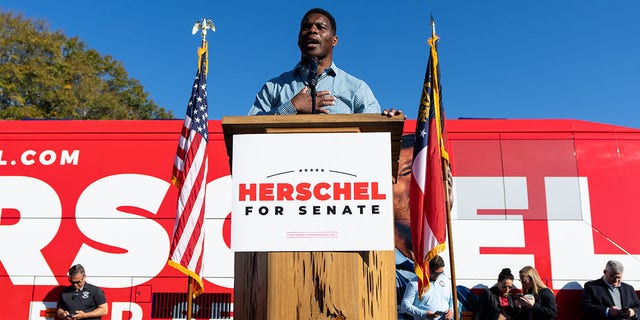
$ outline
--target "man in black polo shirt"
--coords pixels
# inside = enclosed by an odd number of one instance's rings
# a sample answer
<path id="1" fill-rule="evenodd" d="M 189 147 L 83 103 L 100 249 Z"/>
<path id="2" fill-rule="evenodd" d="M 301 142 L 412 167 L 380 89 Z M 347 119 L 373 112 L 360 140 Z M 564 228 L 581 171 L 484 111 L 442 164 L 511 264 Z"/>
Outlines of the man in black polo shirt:
<path id="1" fill-rule="evenodd" d="M 71 286 L 64 288 L 57 304 L 57 316 L 62 319 L 78 319 L 99 320 L 104 315 L 108 314 L 108 307 L 105 295 L 102 289 L 85 282 L 85 271 L 83 265 L 77 264 L 70 268 L 68 274 Z"/>

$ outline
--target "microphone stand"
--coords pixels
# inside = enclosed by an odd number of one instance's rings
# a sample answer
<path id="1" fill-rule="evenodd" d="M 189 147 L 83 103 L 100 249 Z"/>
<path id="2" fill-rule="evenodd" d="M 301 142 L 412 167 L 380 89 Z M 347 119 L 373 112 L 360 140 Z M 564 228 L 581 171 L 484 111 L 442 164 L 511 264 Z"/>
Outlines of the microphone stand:
<path id="1" fill-rule="evenodd" d="M 310 93 L 312 101 L 312 114 L 317 114 L 316 105 L 316 99 L 317 93 L 316 89 L 317 81 L 317 76 L 318 64 L 319 62 L 317 57 L 312 57 L 308 65 L 309 69 L 308 78 L 308 84 L 310 89 Z"/>
<path id="2" fill-rule="evenodd" d="M 316 98 L 317 94 L 316 89 L 316 85 L 310 82 L 310 91 L 312 102 L 312 114 L 317 114 L 316 105 Z"/>

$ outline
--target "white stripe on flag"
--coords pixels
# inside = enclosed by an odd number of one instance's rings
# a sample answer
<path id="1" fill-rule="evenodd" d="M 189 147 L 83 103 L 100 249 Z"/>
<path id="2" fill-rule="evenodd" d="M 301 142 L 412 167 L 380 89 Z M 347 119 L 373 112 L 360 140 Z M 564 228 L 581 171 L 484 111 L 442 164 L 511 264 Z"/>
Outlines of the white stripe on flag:
<path id="1" fill-rule="evenodd" d="M 419 187 L 422 193 L 426 194 L 425 186 L 426 182 L 427 162 L 427 157 L 428 147 L 424 147 L 416 156 L 412 164 L 412 170 L 414 179 Z"/>

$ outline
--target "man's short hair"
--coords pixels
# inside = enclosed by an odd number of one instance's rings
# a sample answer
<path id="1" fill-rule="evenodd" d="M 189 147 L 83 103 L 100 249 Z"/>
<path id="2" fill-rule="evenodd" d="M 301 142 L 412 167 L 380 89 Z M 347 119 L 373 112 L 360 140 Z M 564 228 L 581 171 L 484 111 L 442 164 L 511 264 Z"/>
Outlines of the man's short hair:
<path id="1" fill-rule="evenodd" d="M 432 271 L 436 270 L 445 266 L 445 264 L 444 259 L 439 255 L 434 256 L 429 262 L 429 269 Z"/>
<path id="2" fill-rule="evenodd" d="M 623 265 L 618 261 L 614 260 L 609 260 L 606 265 L 605 269 L 612 272 L 616 274 L 621 273 L 623 273 L 624 269 Z"/>
<path id="3" fill-rule="evenodd" d="M 336 22 L 333 16 L 327 11 L 321 8 L 312 8 L 306 12 L 301 21 L 301 27 L 309 15 L 316 13 L 321 14 L 328 18 L 330 22 L 332 27 L 333 33 L 335 36 L 337 33 L 337 29 Z"/>
<path id="4" fill-rule="evenodd" d="M 402 136 L 401 141 L 401 149 L 404 149 L 413 148 L 415 143 L 415 139 L 416 137 L 414 133 L 410 134 L 407 134 Z"/>
<path id="5" fill-rule="evenodd" d="M 80 274 L 84 275 L 85 274 L 85 270 L 83 266 L 81 264 L 77 264 L 75 265 L 74 265 L 69 269 L 68 274 L 71 278 L 72 277 L 77 274 Z"/>

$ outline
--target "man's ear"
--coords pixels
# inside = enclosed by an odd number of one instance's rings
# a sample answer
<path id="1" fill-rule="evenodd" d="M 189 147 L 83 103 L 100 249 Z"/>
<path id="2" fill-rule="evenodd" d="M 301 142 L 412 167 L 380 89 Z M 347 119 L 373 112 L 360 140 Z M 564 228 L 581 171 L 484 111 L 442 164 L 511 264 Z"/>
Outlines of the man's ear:
<path id="1" fill-rule="evenodd" d="M 338 43 L 338 37 L 339 36 L 335 35 L 334 34 L 333 39 L 332 47 L 335 47 Z"/>

